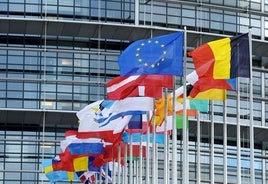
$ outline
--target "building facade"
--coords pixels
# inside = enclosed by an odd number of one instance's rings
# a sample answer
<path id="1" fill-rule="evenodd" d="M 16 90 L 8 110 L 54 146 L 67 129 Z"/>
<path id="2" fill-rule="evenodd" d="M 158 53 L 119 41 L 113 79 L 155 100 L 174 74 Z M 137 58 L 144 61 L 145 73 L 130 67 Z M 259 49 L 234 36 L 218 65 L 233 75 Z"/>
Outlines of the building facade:
<path id="1" fill-rule="evenodd" d="M 41 163 L 44 158 L 52 158 L 59 153 L 59 143 L 64 137 L 64 131 L 78 128 L 77 118 L 75 113 L 90 103 L 105 98 L 106 92 L 105 83 L 120 74 L 117 59 L 121 52 L 133 41 L 174 32 L 187 30 L 187 50 L 191 50 L 203 43 L 217 39 L 236 35 L 250 31 L 252 35 L 252 80 L 246 79 L 239 79 L 239 92 L 228 91 L 228 97 L 226 101 L 210 101 L 210 109 L 208 113 L 201 113 L 199 118 L 192 118 L 188 134 L 188 173 L 185 177 L 183 162 L 183 146 L 182 131 L 178 130 L 178 144 L 177 148 L 178 160 L 177 174 L 179 183 L 268 183 L 268 177 L 268 40 L 268 0 L 190 0 L 186 1 L 182 0 L 70 0 L 0 0 L 0 184 L 10 184 L 15 182 L 28 184 L 49 183 L 42 170 Z M 160 159 L 156 183 L 165 183 L 163 173 L 163 160 Z M 193 64 L 191 59 L 187 57 L 187 74 L 194 70 Z M 176 86 L 182 86 L 182 78 L 177 78 Z M 161 145 L 158 149 L 160 158 L 163 153 Z M 80 183 L 79 181 L 65 182 L 56 183 Z M 172 171 L 168 176 L 171 183 Z"/>

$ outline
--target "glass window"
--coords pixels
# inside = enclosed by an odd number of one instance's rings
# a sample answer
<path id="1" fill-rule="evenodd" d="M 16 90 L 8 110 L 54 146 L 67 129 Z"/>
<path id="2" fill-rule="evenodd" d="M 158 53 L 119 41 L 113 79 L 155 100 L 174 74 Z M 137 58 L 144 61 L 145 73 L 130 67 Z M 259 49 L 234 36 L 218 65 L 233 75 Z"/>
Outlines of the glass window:
<path id="1" fill-rule="evenodd" d="M 224 5 L 231 6 L 237 6 L 237 2 L 236 4 L 237 1 L 229 0 L 224 0 Z"/>
<path id="2" fill-rule="evenodd" d="M 7 90 L 13 91 L 11 90 L 15 91 L 13 90 L 18 90 L 18 89 L 22 90 L 23 86 L 23 83 L 17 82 L 11 82 L 7 83 Z"/>
<path id="3" fill-rule="evenodd" d="M 22 98 L 22 91 L 8 91 L 7 96 L 7 98 Z"/>
<path id="4" fill-rule="evenodd" d="M 39 109 L 40 107 L 39 108 L 39 103 L 37 100 L 36 102 L 37 98 L 36 96 L 35 100 L 27 100 L 25 99 L 23 103 L 24 107 L 24 108 L 29 109 Z M 29 98 L 34 99 L 34 97 L 32 98 L 28 96 L 24 98 L 26 98 L 28 97 Z"/>
<path id="5" fill-rule="evenodd" d="M 20 56 L 15 56 L 9 55 L 8 58 L 8 64 L 23 64 L 23 58 Z"/>
<path id="6" fill-rule="evenodd" d="M 10 3 L 9 6 L 9 11 L 18 12 L 24 12 L 24 4 L 14 4 Z"/>
<path id="7" fill-rule="evenodd" d="M 21 173 L 17 172 L 18 173 L 14 172 L 5 172 L 5 180 L 8 181 L 8 180 L 16 182 L 16 181 L 20 181 L 20 177 Z M 15 170 L 19 170 L 20 168 L 17 167 L 21 165 L 16 163 L 18 162 L 12 163 L 8 162 L 10 163 L 6 163 L 6 166 L 9 167 L 5 169 Z"/>
<path id="8" fill-rule="evenodd" d="M 195 10 L 191 8 L 193 7 L 191 7 L 183 6 L 182 12 L 182 16 L 185 17 L 190 17 L 195 18 L 196 17 L 195 14 Z"/>
<path id="9" fill-rule="evenodd" d="M 5 91 L 1 91 L 0 89 L 0 98 L 5 99 L 3 98 L 7 98 L 6 97 L 7 92 Z M 3 103 L 4 103 L 4 100 L 0 101 Z"/>
<path id="10" fill-rule="evenodd" d="M 237 22 L 236 17 L 236 15 L 235 14 L 231 15 L 225 14 L 224 17 L 224 22 L 233 23 L 235 24 Z"/>
<path id="11" fill-rule="evenodd" d="M 7 108 L 22 108 L 22 101 L 20 100 L 7 100 Z"/>
<path id="12" fill-rule="evenodd" d="M 0 11 L 7 11 L 7 7 L 8 7 L 7 3 L 1 2 L 0 3 Z"/>
<path id="13" fill-rule="evenodd" d="M 30 4 L 26 4 L 26 12 L 28 13 L 29 12 L 36 13 L 41 12 L 41 6 L 39 5 Z"/>
<path id="14" fill-rule="evenodd" d="M 74 5 L 74 1 L 72 0 L 57 0 L 59 1 L 59 5 L 64 6 L 73 6 Z"/>

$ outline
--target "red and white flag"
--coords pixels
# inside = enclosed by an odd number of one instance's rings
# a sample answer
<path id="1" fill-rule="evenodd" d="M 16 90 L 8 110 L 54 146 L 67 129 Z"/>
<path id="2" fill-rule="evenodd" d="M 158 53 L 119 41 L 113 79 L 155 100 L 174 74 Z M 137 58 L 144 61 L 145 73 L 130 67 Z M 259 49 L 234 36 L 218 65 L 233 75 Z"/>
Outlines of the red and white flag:
<path id="1" fill-rule="evenodd" d="M 135 76 L 120 76 L 113 79 L 106 84 L 107 90 L 107 99 L 110 100 L 116 100 L 123 99 L 127 97 L 132 97 L 145 96 L 155 98 L 161 98 L 162 96 L 162 91 L 163 87 L 168 88 L 172 88 L 173 86 L 173 77 L 168 75 L 139 75 Z"/>

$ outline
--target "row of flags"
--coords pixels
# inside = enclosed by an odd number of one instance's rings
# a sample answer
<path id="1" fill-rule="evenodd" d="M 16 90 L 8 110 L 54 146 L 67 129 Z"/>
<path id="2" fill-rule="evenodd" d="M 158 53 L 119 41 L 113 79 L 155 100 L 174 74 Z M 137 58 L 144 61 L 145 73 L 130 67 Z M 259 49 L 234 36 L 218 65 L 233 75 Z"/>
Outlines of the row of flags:
<path id="1" fill-rule="evenodd" d="M 83 183 L 91 183 L 101 179 L 112 183 L 112 172 L 116 173 L 118 169 L 113 169 L 115 164 L 119 167 L 126 164 L 125 157 L 138 158 L 147 158 L 146 150 L 154 141 L 158 144 L 164 144 L 165 137 L 169 134 L 174 127 L 173 119 L 176 121 L 176 128 L 181 129 L 183 120 L 183 107 L 186 106 L 187 122 L 188 124 L 188 116 L 197 116 L 197 111 L 208 112 L 208 100 L 226 100 L 226 90 L 236 90 L 236 77 L 250 77 L 249 38 L 248 34 L 244 34 L 230 38 L 225 38 L 207 43 L 188 53 L 193 59 L 195 70 L 186 76 L 187 86 L 187 94 L 183 93 L 183 86 L 178 88 L 172 93 L 163 95 L 163 88 L 174 89 L 174 76 L 183 76 L 184 31 L 171 34 L 136 41 L 123 51 L 118 60 L 121 75 L 106 83 L 107 95 L 106 99 L 93 102 L 76 113 L 79 120 L 78 130 L 71 130 L 66 132 L 65 139 L 60 142 L 61 153 L 53 159 L 45 159 L 42 164 L 44 172 L 50 182 L 54 182 L 66 180 L 79 180 Z M 174 110 L 176 117 L 172 118 Z"/>

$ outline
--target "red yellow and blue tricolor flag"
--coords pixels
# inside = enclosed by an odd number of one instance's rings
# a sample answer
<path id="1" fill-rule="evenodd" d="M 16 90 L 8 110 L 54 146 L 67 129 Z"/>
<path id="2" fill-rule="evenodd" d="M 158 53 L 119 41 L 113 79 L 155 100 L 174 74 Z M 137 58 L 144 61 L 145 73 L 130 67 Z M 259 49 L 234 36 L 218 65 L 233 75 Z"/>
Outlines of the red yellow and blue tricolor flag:
<path id="1" fill-rule="evenodd" d="M 227 79 L 241 77 L 250 78 L 250 57 L 249 42 L 249 38 L 248 33 L 240 35 L 228 38 L 224 38 L 206 43 L 198 47 L 194 50 L 187 54 L 193 58 L 194 65 L 199 78 L 203 77 L 207 77 L 215 79 Z"/>

